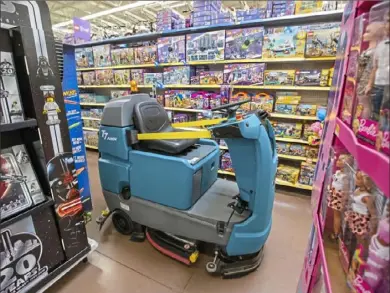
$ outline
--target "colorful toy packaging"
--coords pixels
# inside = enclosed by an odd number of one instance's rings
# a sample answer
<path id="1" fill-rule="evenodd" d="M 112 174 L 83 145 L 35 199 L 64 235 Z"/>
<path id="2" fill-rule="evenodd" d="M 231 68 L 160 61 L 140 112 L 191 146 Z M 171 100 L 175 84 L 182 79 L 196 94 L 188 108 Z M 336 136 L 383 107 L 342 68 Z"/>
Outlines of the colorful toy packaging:
<path id="1" fill-rule="evenodd" d="M 275 113 L 290 114 L 296 114 L 297 108 L 302 96 L 298 96 L 298 93 L 295 92 L 277 92 L 276 95 Z"/>
<path id="2" fill-rule="evenodd" d="M 203 71 L 199 73 L 199 84 L 203 85 L 222 84 L 223 82 L 223 72 L 221 71 Z"/>
<path id="3" fill-rule="evenodd" d="M 322 10 L 323 1 L 295 1 L 295 14 L 304 14 L 317 12 Z"/>
<path id="4" fill-rule="evenodd" d="M 82 74 L 81 72 L 76 72 L 77 80 L 77 84 L 79 85 L 83 85 L 83 81 Z"/>
<path id="5" fill-rule="evenodd" d="M 190 34 L 186 35 L 186 55 L 187 61 L 196 61 L 219 60 L 224 60 L 225 38 L 225 30 L 220 31 L 216 31 L 203 33 Z"/>
<path id="6" fill-rule="evenodd" d="M 387 85 L 384 89 L 384 95 L 382 105 L 381 107 L 379 120 L 377 137 L 376 138 L 376 142 L 375 146 L 377 150 L 382 152 L 388 155 L 390 155 L 390 89 Z"/>
<path id="7" fill-rule="evenodd" d="M 108 44 L 106 45 L 101 45 L 92 47 L 93 53 L 94 66 L 96 67 L 100 67 L 111 66 L 111 62 L 110 45 Z"/>
<path id="8" fill-rule="evenodd" d="M 276 149 L 278 154 L 282 154 L 287 155 L 289 154 L 289 150 L 290 144 L 281 142 L 276 142 Z"/>
<path id="9" fill-rule="evenodd" d="M 158 63 L 169 63 L 182 62 L 186 60 L 185 53 L 185 36 L 164 37 L 158 39 L 157 47 L 158 53 Z"/>
<path id="10" fill-rule="evenodd" d="M 340 35 L 340 27 L 338 23 L 337 25 L 331 24 L 325 24 L 321 27 L 313 27 L 307 32 L 306 45 L 305 55 L 307 58 L 326 57 L 336 57 L 337 46 Z"/>
<path id="11" fill-rule="evenodd" d="M 134 50 L 134 54 L 135 64 L 152 64 L 156 62 L 157 60 L 157 48 L 155 44 L 151 44 L 153 45 L 144 45 L 141 47 L 136 47 Z"/>
<path id="12" fill-rule="evenodd" d="M 295 5 L 294 1 L 289 0 L 287 1 L 276 1 L 268 0 L 267 3 L 267 16 L 270 17 L 277 17 L 289 15 L 294 15 Z"/>
<path id="13" fill-rule="evenodd" d="M 311 136 L 316 136 L 316 134 L 311 127 L 311 124 L 304 124 L 303 135 L 302 134 L 303 139 L 308 140 L 309 140 L 310 135 Z"/>
<path id="14" fill-rule="evenodd" d="M 329 74 L 329 70 L 297 70 L 295 73 L 295 85 L 298 86 L 327 86 L 328 82 Z"/>
<path id="15" fill-rule="evenodd" d="M 292 86 L 294 84 L 295 70 L 277 70 L 279 71 L 273 70 L 265 70 L 264 73 L 264 84 L 267 85 L 290 85 Z"/>
<path id="16" fill-rule="evenodd" d="M 230 155 L 230 154 L 227 150 L 221 157 L 221 169 L 225 171 L 231 172 L 235 172 L 234 171 L 232 164 L 232 161 Z"/>
<path id="17" fill-rule="evenodd" d="M 162 84 L 163 82 L 163 73 L 144 73 L 144 85 L 153 85 L 153 84 L 155 81 Z"/>
<path id="18" fill-rule="evenodd" d="M 113 84 L 113 70 L 109 69 L 110 70 L 96 70 L 96 85 L 108 85 Z"/>
<path id="19" fill-rule="evenodd" d="M 85 85 L 93 85 L 97 84 L 96 78 L 96 74 L 95 71 L 86 71 L 88 72 L 83 72 L 81 73 L 82 79 L 82 84 Z"/>
<path id="20" fill-rule="evenodd" d="M 307 116 L 316 116 L 317 108 L 317 106 L 316 105 L 306 104 L 299 104 L 297 107 L 296 111 L 296 115 Z"/>
<path id="21" fill-rule="evenodd" d="M 186 114 L 175 114 L 172 119 L 173 123 L 179 123 L 191 121 L 189 119 L 189 116 Z"/>
<path id="22" fill-rule="evenodd" d="M 218 107 L 222 105 L 222 99 L 220 94 L 214 93 L 210 93 L 209 96 L 209 109 L 214 109 L 212 108 Z"/>
<path id="23" fill-rule="evenodd" d="M 271 113 L 273 110 L 274 100 L 273 96 L 270 95 L 265 93 L 259 93 L 252 97 L 251 108 L 251 110 L 263 110 L 269 113 Z"/>
<path id="24" fill-rule="evenodd" d="M 130 95 L 132 93 L 128 90 L 114 90 L 112 91 L 111 92 L 111 98 L 114 99 Z"/>
<path id="25" fill-rule="evenodd" d="M 165 107 L 184 108 L 191 108 L 191 97 L 192 91 L 180 90 L 167 90 L 164 95 L 165 103 Z"/>
<path id="26" fill-rule="evenodd" d="M 239 109 L 240 109 L 245 112 L 247 112 L 251 111 L 251 103 L 252 99 L 250 95 L 248 93 L 244 92 L 238 92 L 231 96 L 229 103 L 234 103 L 242 101 L 248 101 L 248 103 L 245 103 L 241 105 Z"/>
<path id="27" fill-rule="evenodd" d="M 191 108 L 196 109 L 209 109 L 209 93 L 205 91 L 198 91 L 191 94 Z"/>
<path id="28" fill-rule="evenodd" d="M 163 77 L 164 83 L 165 85 L 176 84 L 190 84 L 190 80 L 191 76 L 195 74 L 195 70 L 193 67 L 189 66 L 177 66 L 173 67 L 165 67 L 164 70 Z"/>
<path id="29" fill-rule="evenodd" d="M 114 70 L 114 84 L 118 85 L 122 85 L 129 84 L 130 82 L 130 70 L 128 69 L 124 70 Z"/>
<path id="30" fill-rule="evenodd" d="M 256 27 L 254 28 L 249 28 L 229 30 L 226 31 L 225 57 L 225 59 L 229 60 L 240 59 L 253 59 L 262 57 L 262 47 L 264 30 L 263 27 Z"/>
<path id="31" fill-rule="evenodd" d="M 76 66 L 79 68 L 93 67 L 94 66 L 93 51 L 91 47 L 87 47 L 85 48 L 76 48 L 75 51 Z"/>
<path id="32" fill-rule="evenodd" d="M 264 73 L 265 65 L 264 63 L 251 63 L 249 64 L 226 64 L 224 67 L 224 83 L 228 84 L 245 85 L 263 85 L 263 77 Z"/>
<path id="33" fill-rule="evenodd" d="M 111 45 L 111 52 L 112 64 L 113 66 L 120 65 L 129 65 L 134 64 L 134 49 L 129 46 L 131 45 L 127 44 L 115 44 Z"/>
<path id="34" fill-rule="evenodd" d="M 92 103 L 96 102 L 95 95 L 94 93 L 81 93 L 79 94 L 80 102 L 81 103 Z"/>
<path id="35" fill-rule="evenodd" d="M 318 147 L 314 147 L 308 146 L 309 147 L 305 147 L 306 151 L 306 156 L 305 154 L 306 158 L 311 159 L 317 159 L 318 157 L 319 152 L 319 148 Z"/>
<path id="36" fill-rule="evenodd" d="M 306 185 L 313 185 L 313 182 L 315 170 L 315 164 L 304 162 L 302 162 L 301 165 L 300 173 L 298 182 L 301 184 Z"/>
<path id="37" fill-rule="evenodd" d="M 283 165 L 284 164 L 279 164 L 277 168 L 276 177 L 278 179 L 282 181 L 288 182 L 292 184 L 296 184 L 298 180 L 299 174 L 299 169 L 295 167 Z"/>
<path id="38" fill-rule="evenodd" d="M 276 29 L 269 29 L 268 34 L 264 34 L 263 50 L 262 54 L 264 58 L 283 58 L 300 57 L 304 57 L 305 47 L 305 43 L 306 33 L 299 28 L 301 27 L 286 27 L 282 29 L 274 28 Z"/>
<path id="39" fill-rule="evenodd" d="M 131 69 L 131 80 L 134 80 L 138 85 L 142 85 L 144 81 L 144 74 L 148 72 L 150 72 L 146 69 Z"/>
<path id="40" fill-rule="evenodd" d="M 301 138 L 302 130 L 302 124 L 300 123 L 289 123 L 279 122 L 273 121 L 272 124 L 274 128 L 275 136 L 276 137 L 299 139 Z"/>
<path id="41" fill-rule="evenodd" d="M 306 147 L 302 145 L 298 144 L 290 144 L 289 151 L 288 155 L 304 157 L 306 153 Z"/>

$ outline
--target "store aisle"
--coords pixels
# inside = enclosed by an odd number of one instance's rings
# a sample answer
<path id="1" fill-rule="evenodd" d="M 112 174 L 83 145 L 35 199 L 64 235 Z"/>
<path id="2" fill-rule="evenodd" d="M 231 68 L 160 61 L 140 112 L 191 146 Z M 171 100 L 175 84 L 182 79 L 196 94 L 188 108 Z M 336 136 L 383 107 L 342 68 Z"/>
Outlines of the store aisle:
<path id="1" fill-rule="evenodd" d="M 268 241 L 265 248 L 265 256 L 262 264 L 257 271 L 243 278 L 234 280 L 224 280 L 210 276 L 205 272 L 204 265 L 207 260 L 207 256 L 202 256 L 194 267 L 189 268 L 166 257 L 157 252 L 147 243 L 133 243 L 129 241 L 128 237 L 120 235 L 107 223 L 105 231 L 99 232 L 94 221 L 88 225 L 88 236 L 98 241 L 99 245 L 97 252 L 93 253 L 88 264 L 81 264 L 46 292 L 53 293 L 71 293 L 75 292 L 92 293 L 126 292 L 137 293 L 169 293 L 173 292 L 198 293 L 291 293 L 295 292 L 303 262 L 304 253 L 306 248 L 311 224 L 310 197 L 300 197 L 277 193 L 273 213 L 273 227 Z M 97 217 L 101 210 L 105 208 L 105 203 L 100 188 L 97 164 L 98 154 L 94 152 L 88 152 L 88 163 L 94 210 L 93 219 Z"/>

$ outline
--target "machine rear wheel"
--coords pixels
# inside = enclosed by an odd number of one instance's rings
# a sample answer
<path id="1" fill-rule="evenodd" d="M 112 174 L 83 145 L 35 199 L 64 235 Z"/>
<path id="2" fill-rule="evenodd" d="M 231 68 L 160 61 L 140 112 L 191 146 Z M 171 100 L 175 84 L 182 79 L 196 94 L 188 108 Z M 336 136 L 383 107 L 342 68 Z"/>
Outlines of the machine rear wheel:
<path id="1" fill-rule="evenodd" d="M 133 222 L 132 221 L 130 217 L 124 212 L 120 210 L 118 210 L 113 213 L 112 217 L 112 221 L 115 228 L 118 232 L 124 235 L 129 235 L 133 232 L 134 228 Z"/>

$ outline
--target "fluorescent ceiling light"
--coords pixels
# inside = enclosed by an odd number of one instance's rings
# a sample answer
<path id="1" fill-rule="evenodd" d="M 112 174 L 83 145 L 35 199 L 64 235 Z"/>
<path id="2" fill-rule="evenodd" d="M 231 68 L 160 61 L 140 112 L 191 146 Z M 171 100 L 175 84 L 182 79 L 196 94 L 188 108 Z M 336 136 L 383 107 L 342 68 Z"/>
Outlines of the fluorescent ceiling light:
<path id="1" fill-rule="evenodd" d="M 130 12 L 127 11 L 126 10 L 125 15 L 127 15 L 136 19 L 140 21 L 147 21 L 147 20 L 134 14 Z"/>
<path id="2" fill-rule="evenodd" d="M 121 6 L 106 10 L 96 13 L 81 17 L 81 19 L 88 20 L 108 15 L 130 9 L 155 3 L 158 1 L 138 1 L 127 5 Z M 53 29 L 73 24 L 73 20 L 63 22 L 59 23 L 52 26 Z"/>

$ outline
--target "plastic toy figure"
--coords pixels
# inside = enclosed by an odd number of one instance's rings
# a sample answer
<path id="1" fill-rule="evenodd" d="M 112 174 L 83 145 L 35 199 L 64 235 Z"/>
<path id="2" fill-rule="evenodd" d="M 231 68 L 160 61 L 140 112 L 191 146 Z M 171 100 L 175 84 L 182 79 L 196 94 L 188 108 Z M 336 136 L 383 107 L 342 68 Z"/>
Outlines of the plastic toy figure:
<path id="1" fill-rule="evenodd" d="M 53 148 L 55 155 L 65 152 L 64 151 L 61 132 L 59 127 L 60 121 L 58 115 L 61 111 L 58 105 L 55 101 L 54 91 L 56 87 L 49 85 L 44 85 L 40 87 L 40 88 L 43 93 L 45 100 L 43 115 L 47 115 L 47 119 L 46 123 L 50 129 L 50 133 L 52 140 Z"/>
<path id="2" fill-rule="evenodd" d="M 40 56 L 38 60 L 38 63 L 37 76 L 42 77 L 47 80 L 48 79 L 55 76 L 52 70 L 46 57 L 44 56 Z"/>
<path id="3" fill-rule="evenodd" d="M 328 202 L 328 207 L 333 210 L 333 233 L 329 236 L 333 240 L 338 240 L 341 232 L 341 224 L 342 212 L 346 203 L 347 195 L 349 188 L 348 168 L 353 166 L 353 159 L 350 155 L 342 154 L 337 158 L 336 165 L 338 169 L 333 175 L 331 184 L 329 189 Z"/>

